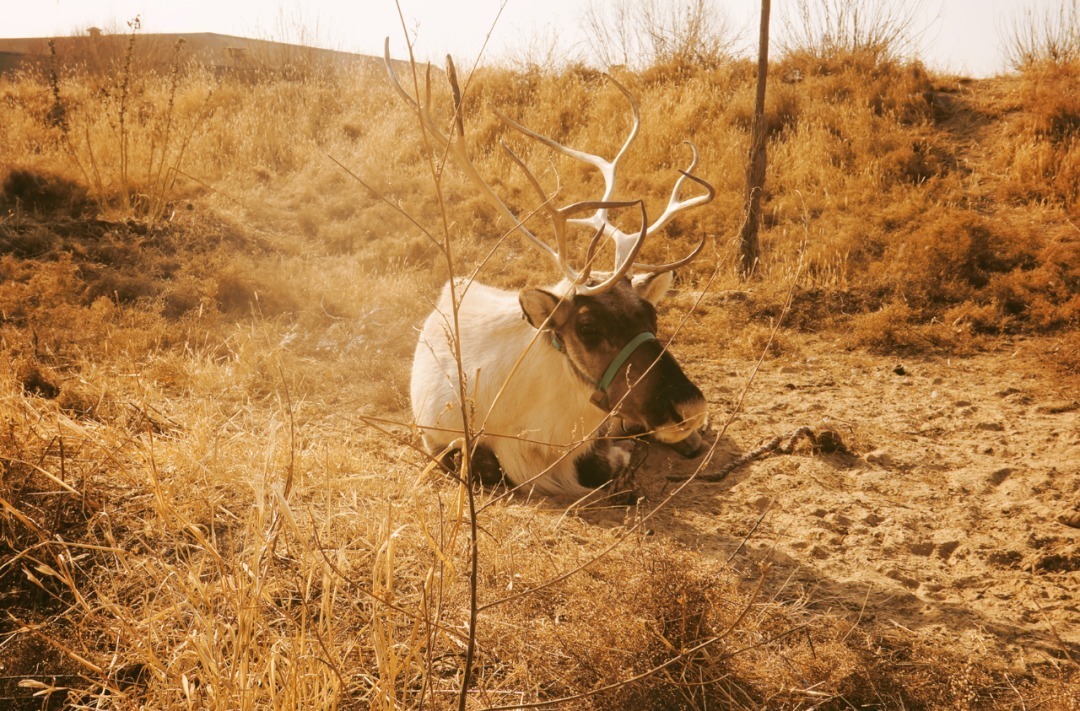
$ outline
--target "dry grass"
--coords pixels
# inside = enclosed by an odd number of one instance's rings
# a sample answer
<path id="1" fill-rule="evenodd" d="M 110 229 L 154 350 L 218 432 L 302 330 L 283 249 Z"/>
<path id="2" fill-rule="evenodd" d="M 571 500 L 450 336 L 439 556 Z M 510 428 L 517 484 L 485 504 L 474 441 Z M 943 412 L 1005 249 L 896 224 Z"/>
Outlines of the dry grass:
<path id="1" fill-rule="evenodd" d="M 469 592 L 465 490 L 429 471 L 407 427 L 371 428 L 363 417 L 408 420 L 405 388 L 414 333 L 443 279 L 434 245 L 395 209 L 364 191 L 326 156 L 338 160 L 425 226 L 440 220 L 414 124 L 378 74 L 362 70 L 242 82 L 189 67 L 159 73 L 131 71 L 123 100 L 114 80 L 65 68 L 60 56 L 57 76 L 0 78 L 0 152 L 7 166 L 0 206 L 0 467 L 0 701 L 16 708 L 450 708 L 460 689 Z M 646 261 L 676 258 L 703 232 L 713 237 L 710 255 L 684 274 L 664 320 L 672 324 L 714 274 L 699 314 L 679 336 L 688 348 L 749 358 L 760 352 L 797 273 L 791 327 L 834 334 L 845 346 L 885 351 L 965 351 L 1000 333 L 1046 335 L 1065 367 L 1076 371 L 1080 232 L 1077 228 L 1075 64 L 1015 78 L 1013 101 L 967 100 L 954 81 L 878 53 L 792 54 L 774 66 L 762 279 L 746 286 L 735 278 L 730 237 L 738 226 L 753 74 L 749 63 L 662 64 L 622 77 L 644 106 L 643 136 L 627 164 L 627 190 L 661 210 L 688 137 L 700 147 L 702 172 L 719 190 L 714 204 L 674 224 L 669 240 L 648 245 Z M 480 492 L 480 618 L 472 707 L 524 704 L 580 695 L 573 708 L 956 707 L 1008 705 L 1015 697 L 1066 709 L 1075 672 L 1013 680 L 987 659 L 963 659 L 839 612 L 824 612 L 782 585 L 764 597 L 756 582 L 768 573 L 707 563 L 693 552 L 632 524 L 645 510 L 570 514 L 530 501 L 488 503 L 497 492 Z M 475 159 L 513 205 L 527 210 L 533 194 L 495 143 L 504 132 L 488 110 L 493 106 L 558 140 L 611 154 L 628 122 L 623 100 L 597 73 L 577 66 L 557 75 L 486 68 L 474 74 L 464 108 Z M 505 226 L 451 169 L 442 180 L 455 250 L 465 272 L 483 260 Z M 552 278 L 513 240 L 498 247 L 479 278 L 509 288 Z M 529 145 L 515 144 L 548 187 L 584 197 L 597 177 Z M 782 331 L 774 349 L 798 348 Z M 740 333 L 725 346 L 716 333 Z"/>
<path id="2" fill-rule="evenodd" d="M 1021 9 L 1012 20 L 1005 51 L 1007 59 L 1014 68 L 1024 70 L 1044 64 L 1070 63 L 1080 60 L 1080 4 L 1075 0 L 1060 0 L 1055 4 L 1046 5 L 1041 13 L 1031 6 Z"/>

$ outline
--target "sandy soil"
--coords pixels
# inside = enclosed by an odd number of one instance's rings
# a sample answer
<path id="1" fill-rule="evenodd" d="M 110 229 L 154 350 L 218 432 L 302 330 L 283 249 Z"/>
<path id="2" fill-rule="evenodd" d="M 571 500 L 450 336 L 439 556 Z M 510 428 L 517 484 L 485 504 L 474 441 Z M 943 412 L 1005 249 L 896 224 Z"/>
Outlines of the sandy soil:
<path id="1" fill-rule="evenodd" d="M 774 564 L 769 578 L 773 591 L 797 585 L 815 606 L 849 610 L 854 619 L 902 627 L 936 645 L 1002 661 L 1012 669 L 1069 658 L 1080 661 L 1080 418 L 1078 381 L 1057 375 L 1020 342 L 1009 351 L 964 358 L 924 358 L 902 361 L 838 352 L 822 339 L 802 349 L 799 358 L 768 362 L 748 393 L 742 412 L 718 441 L 715 435 L 735 405 L 753 364 L 720 364 L 709 373 L 690 367 L 714 407 L 713 458 L 702 471 L 714 471 L 765 439 L 804 425 L 836 428 L 851 454 L 814 454 L 804 442 L 791 455 L 776 454 L 738 469 L 718 483 L 691 483 L 655 521 L 654 529 L 722 562 L 732 558 L 752 576 L 767 562 Z M 687 461 L 656 447 L 638 476 L 638 486 L 653 504 L 676 486 L 668 476 L 691 472 L 702 460 Z"/>

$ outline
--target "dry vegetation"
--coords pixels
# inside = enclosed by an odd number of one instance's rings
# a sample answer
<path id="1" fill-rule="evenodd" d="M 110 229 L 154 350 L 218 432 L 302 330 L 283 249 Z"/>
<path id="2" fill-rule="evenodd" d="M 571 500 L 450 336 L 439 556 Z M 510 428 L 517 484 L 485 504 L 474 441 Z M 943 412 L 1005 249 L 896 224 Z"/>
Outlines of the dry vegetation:
<path id="1" fill-rule="evenodd" d="M 0 415 L 0 705 L 9 708 L 440 708 L 456 706 L 468 629 L 468 525 L 463 488 L 434 472 L 412 447 L 408 421 L 407 380 L 415 330 L 445 277 L 438 251 L 399 210 L 436 232 L 441 217 L 416 122 L 393 96 L 379 68 L 235 78 L 175 62 L 144 72 L 137 41 L 114 58 L 120 71 L 91 73 L 58 54 L 53 72 L 0 78 Z M 649 244 L 645 260 L 677 256 L 702 232 L 713 236 L 711 252 L 680 277 L 681 295 L 663 315 L 670 332 L 700 291 L 709 291 L 680 333 L 678 347 L 698 374 L 717 362 L 738 388 L 792 292 L 792 305 L 771 354 L 780 361 L 825 339 L 835 352 L 933 360 L 1023 347 L 1045 361 L 1041 376 L 1074 383 L 1080 365 L 1080 65 L 1031 61 L 1020 74 L 976 82 L 943 76 L 877 51 L 789 51 L 772 69 L 764 260 L 752 285 L 735 279 L 733 236 L 740 219 L 744 153 L 752 114 L 754 69 L 747 61 L 663 62 L 621 77 L 644 106 L 643 134 L 628 166 L 626 190 L 661 208 L 686 138 L 701 148 L 701 172 L 719 188 L 715 203 L 675 224 L 669 241 Z M 823 599 L 772 570 L 770 554 L 735 556 L 757 526 L 749 515 L 721 555 L 704 555 L 682 536 L 665 535 L 664 518 L 691 495 L 689 489 L 622 511 L 577 511 L 480 492 L 477 651 L 469 708 L 510 707 L 580 695 L 569 708 L 972 707 L 1077 708 L 1077 638 L 1062 638 L 1018 670 L 990 648 L 936 642 L 846 602 Z M 625 129 L 626 107 L 595 70 L 573 66 L 557 74 L 487 69 L 472 74 L 465 103 L 467 134 L 478 164 L 511 201 L 526 208 L 532 192 L 501 151 L 492 106 L 566 143 L 611 154 Z M 548 279 L 518 241 L 502 242 L 493 210 L 451 170 L 441 180 L 456 257 L 466 273 L 489 256 L 478 277 L 509 288 Z M 585 196 L 597 177 L 524 143 L 516 146 L 550 186 Z M 1052 573 L 1076 577 L 1080 555 L 1073 550 Z M 385 201 L 364 190 L 337 162 L 381 192 Z"/>

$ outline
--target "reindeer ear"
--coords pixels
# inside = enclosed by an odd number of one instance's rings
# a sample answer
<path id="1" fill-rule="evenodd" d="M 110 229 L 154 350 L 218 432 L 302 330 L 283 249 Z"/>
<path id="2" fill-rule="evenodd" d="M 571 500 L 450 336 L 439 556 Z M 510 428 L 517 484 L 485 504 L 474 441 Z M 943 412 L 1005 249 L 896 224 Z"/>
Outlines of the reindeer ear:
<path id="1" fill-rule="evenodd" d="M 529 289 L 523 291 L 518 295 L 524 318 L 534 327 L 540 329 L 547 320 L 549 327 L 557 328 L 564 319 L 561 312 L 566 310 L 560 308 L 560 301 L 555 295 L 547 291 L 539 289 Z"/>
<path id="2" fill-rule="evenodd" d="M 632 278 L 632 285 L 636 293 L 643 299 L 653 304 L 657 304 L 667 293 L 673 281 L 674 275 L 673 270 L 663 272 L 638 275 Z"/>

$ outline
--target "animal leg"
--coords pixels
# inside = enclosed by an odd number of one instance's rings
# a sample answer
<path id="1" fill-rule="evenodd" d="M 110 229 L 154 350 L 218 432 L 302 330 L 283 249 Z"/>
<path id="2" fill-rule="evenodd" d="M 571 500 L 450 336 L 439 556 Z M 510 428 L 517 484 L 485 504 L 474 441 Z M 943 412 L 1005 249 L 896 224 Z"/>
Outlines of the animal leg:
<path id="1" fill-rule="evenodd" d="M 482 486 L 495 486 L 504 482 L 505 476 L 498 459 L 493 450 L 485 445 L 479 444 L 474 447 L 471 465 L 473 483 L 478 481 Z M 442 465 L 448 472 L 456 474 L 461 471 L 461 449 L 453 449 L 445 454 L 442 459 Z"/>
<path id="2" fill-rule="evenodd" d="M 602 440 L 589 452 L 576 461 L 579 484 L 589 488 L 597 488 L 610 482 L 612 493 L 627 493 L 632 501 L 635 497 L 633 491 L 633 476 L 645 459 L 646 446 L 641 441 L 630 439 Z"/>

